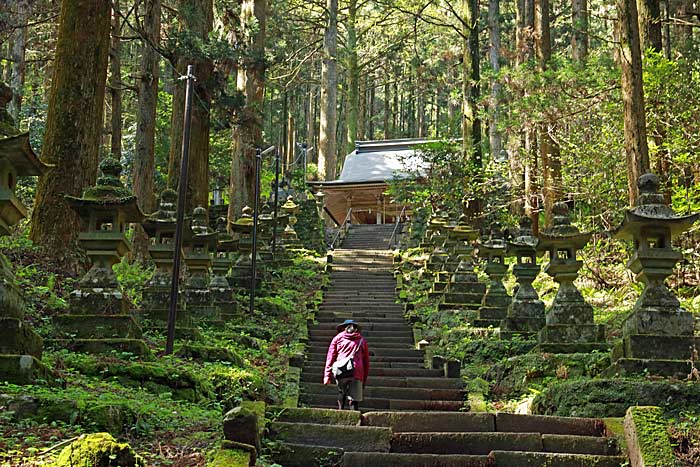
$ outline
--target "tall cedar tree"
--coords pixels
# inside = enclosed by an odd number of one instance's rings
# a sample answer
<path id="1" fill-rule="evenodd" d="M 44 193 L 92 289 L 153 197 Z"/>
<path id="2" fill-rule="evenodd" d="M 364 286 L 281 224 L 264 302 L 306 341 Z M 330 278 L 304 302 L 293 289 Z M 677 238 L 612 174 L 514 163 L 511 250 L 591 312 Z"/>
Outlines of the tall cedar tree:
<path id="1" fill-rule="evenodd" d="M 75 254 L 77 236 L 80 230 L 80 218 L 70 209 L 63 195 L 80 196 L 84 188 L 95 182 L 103 118 L 104 101 L 110 37 L 110 16 L 111 8 L 109 0 L 63 0 L 61 8 L 59 30 L 54 63 L 54 68 L 42 155 L 44 161 L 55 166 L 39 179 L 32 219 L 31 239 L 68 267 L 77 267 Z"/>

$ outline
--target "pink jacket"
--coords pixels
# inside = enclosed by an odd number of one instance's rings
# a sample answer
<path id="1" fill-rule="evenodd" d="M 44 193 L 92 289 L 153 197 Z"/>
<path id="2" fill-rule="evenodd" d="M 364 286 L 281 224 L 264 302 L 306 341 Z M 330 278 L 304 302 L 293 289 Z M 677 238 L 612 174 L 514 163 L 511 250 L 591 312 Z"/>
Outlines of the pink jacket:
<path id="1" fill-rule="evenodd" d="M 360 344 L 361 346 L 354 358 L 355 368 L 353 378 L 361 380 L 364 384 L 368 377 L 370 367 L 368 346 L 366 341 L 359 332 L 349 333 L 343 331 L 335 336 L 331 342 L 328 350 L 323 380 L 324 384 L 330 383 L 332 379 L 332 365 L 335 361 L 350 357 Z"/>

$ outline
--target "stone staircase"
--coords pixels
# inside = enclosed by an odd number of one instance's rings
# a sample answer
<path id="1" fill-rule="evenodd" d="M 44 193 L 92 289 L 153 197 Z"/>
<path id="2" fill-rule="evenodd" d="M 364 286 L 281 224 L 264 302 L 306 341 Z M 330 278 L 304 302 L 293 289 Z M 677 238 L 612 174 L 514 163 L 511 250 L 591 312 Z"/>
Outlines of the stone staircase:
<path id="1" fill-rule="evenodd" d="M 396 224 L 353 224 L 349 226 L 348 231 L 341 245 L 342 248 L 347 249 L 380 250 L 384 250 L 388 249 L 392 234 Z"/>
<path id="2" fill-rule="evenodd" d="M 337 391 L 334 385 L 322 386 L 322 379 L 327 349 L 331 340 L 336 334 L 336 326 L 346 319 L 355 319 L 362 327 L 362 333 L 369 345 L 371 369 L 364 400 L 360 405 L 362 410 L 378 409 L 387 410 L 460 410 L 463 405 L 464 395 L 461 390 L 459 378 L 443 378 L 443 370 L 425 369 L 424 351 L 415 349 L 412 327 L 403 319 L 403 307 L 395 300 L 395 280 L 392 274 L 392 256 L 389 251 L 337 249 L 333 252 L 331 282 L 317 316 L 317 324 L 310 328 L 305 362 L 301 377 L 301 403 L 313 407 L 336 407 Z"/>
<path id="3" fill-rule="evenodd" d="M 270 436 L 278 443 L 274 460 L 284 467 L 342 466 L 347 467 L 622 467 L 627 461 L 614 438 L 607 437 L 604 424 L 601 420 L 520 415 L 500 413 L 428 412 L 368 412 L 361 415 L 357 412 L 306 408 L 288 409 L 271 407 L 268 412 Z"/>
<path id="4" fill-rule="evenodd" d="M 402 305 L 395 303 L 395 281 L 392 275 L 392 255 L 384 247 L 378 252 L 379 237 L 365 236 L 364 227 L 351 229 L 343 245 L 357 247 L 334 250 L 332 259 L 331 282 L 317 317 L 317 324 L 310 328 L 306 357 L 301 378 L 300 408 L 268 407 L 268 438 L 273 441 L 273 459 L 284 467 L 619 467 L 626 463 L 615 440 L 605 436 L 605 426 L 601 420 L 462 412 L 464 396 L 459 378 L 445 378 L 442 370 L 425 368 L 423 352 L 415 349 L 412 328 L 404 321 Z M 338 390 L 334 387 L 321 385 L 327 347 L 336 332 L 336 325 L 349 317 L 359 322 L 370 349 L 371 370 L 360 412 L 335 410 Z"/>

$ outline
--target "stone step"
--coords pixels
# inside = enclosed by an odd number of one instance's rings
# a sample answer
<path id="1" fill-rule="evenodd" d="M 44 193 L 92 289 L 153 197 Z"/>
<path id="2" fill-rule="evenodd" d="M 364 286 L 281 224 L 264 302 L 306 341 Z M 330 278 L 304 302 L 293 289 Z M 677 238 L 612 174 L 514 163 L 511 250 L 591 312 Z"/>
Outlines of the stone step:
<path id="1" fill-rule="evenodd" d="M 412 341 L 405 340 L 402 342 L 391 341 L 393 342 L 386 342 L 380 339 L 372 339 L 366 338 L 370 349 L 371 354 L 376 349 L 410 349 L 415 350 L 415 346 Z M 331 338 L 326 339 L 310 339 L 307 344 L 311 348 L 318 349 L 316 348 L 327 349 L 323 351 L 327 351 Z"/>
<path id="2" fill-rule="evenodd" d="M 286 467 L 324 467 L 340 465 L 344 450 L 336 447 L 320 446 L 314 446 L 314 445 L 277 442 L 276 449 L 272 456 L 276 465 L 280 465 Z"/>
<path id="3" fill-rule="evenodd" d="M 372 351 L 370 351 L 370 360 L 372 368 L 376 364 L 384 363 L 397 364 L 405 364 L 417 366 L 423 364 L 423 357 L 385 356 L 372 355 Z M 325 351 L 321 353 L 307 353 L 307 362 L 321 364 L 325 362 L 327 353 Z"/>
<path id="4" fill-rule="evenodd" d="M 402 331 L 402 327 L 409 329 L 408 325 L 398 326 L 394 324 L 378 323 L 359 323 L 362 327 L 362 331 L 363 335 L 366 331 L 380 331 L 385 332 L 398 331 Z M 320 323 L 314 326 L 314 330 L 320 330 L 318 331 L 326 330 L 326 331 L 330 330 L 334 332 L 336 331 L 337 323 L 326 322 L 328 323 Z"/>
<path id="5" fill-rule="evenodd" d="M 489 455 L 493 460 L 493 467 L 555 467 L 621 467 L 628 464 L 628 458 L 621 456 L 605 456 L 582 454 L 572 454 L 529 452 L 503 451 L 492 451 Z"/>
<path id="6" fill-rule="evenodd" d="M 373 310 L 367 311 L 346 312 L 324 311 L 320 311 L 316 317 L 317 321 L 324 321 L 337 320 L 342 318 L 349 317 L 360 319 L 361 318 L 369 321 L 380 320 L 393 320 L 403 322 L 405 325 L 404 313 L 402 309 L 394 311 L 395 310 Z"/>
<path id="7" fill-rule="evenodd" d="M 354 313 L 332 312 L 325 311 L 319 313 L 316 318 L 317 325 L 324 324 L 335 324 L 336 326 L 344 320 L 351 318 L 358 321 L 363 330 L 365 325 L 382 324 L 393 324 L 397 329 L 405 328 L 410 329 L 408 324 L 404 318 L 403 313 L 387 312 L 378 312 L 376 316 L 366 312 L 365 313 L 359 312 Z"/>
<path id="8" fill-rule="evenodd" d="M 378 346 L 372 347 L 370 346 L 369 350 L 370 352 L 370 357 L 388 357 L 409 358 L 418 359 L 419 361 L 423 361 L 424 355 L 424 351 L 411 348 L 379 347 Z M 309 345 L 306 349 L 307 355 L 320 354 L 324 356 L 327 354 L 328 346 L 313 346 Z M 368 346 L 370 343 L 368 340 Z"/>
<path id="9" fill-rule="evenodd" d="M 420 388 L 443 389 L 460 389 L 462 385 L 461 379 L 455 378 L 433 377 L 404 377 L 376 376 L 373 371 L 370 376 L 369 383 L 374 386 L 387 387 Z M 301 375 L 301 381 L 305 383 L 318 383 L 320 380 L 319 375 L 305 372 Z"/>
<path id="10" fill-rule="evenodd" d="M 371 337 L 375 339 L 380 338 L 413 338 L 413 331 L 407 326 L 400 328 L 398 327 L 394 329 L 381 330 L 367 329 L 364 326 L 362 330 L 362 335 L 367 338 Z M 335 328 L 326 327 L 325 329 L 321 329 L 315 325 L 309 329 L 309 333 L 310 337 L 334 337 L 337 333 Z"/>
<path id="11" fill-rule="evenodd" d="M 398 369 L 425 369 L 423 362 L 420 363 L 416 362 L 409 362 L 397 361 L 394 359 L 390 359 L 386 361 L 381 358 L 371 359 L 371 374 L 375 374 L 377 369 L 387 369 L 391 368 Z M 311 367 L 322 367 L 325 363 L 325 358 L 322 360 L 318 359 L 312 360 L 307 360 L 304 365 L 304 368 L 308 366 Z"/>
<path id="12" fill-rule="evenodd" d="M 289 443 L 333 447 L 343 449 L 352 449 L 353 451 L 388 452 L 390 448 L 391 430 L 386 428 L 376 427 L 366 427 L 342 425 L 317 424 L 307 423 L 301 424 L 285 422 L 274 422 L 269 425 L 270 436 L 273 440 Z"/>
<path id="13" fill-rule="evenodd" d="M 430 369 L 414 366 L 407 366 L 403 364 L 394 364 L 388 363 L 383 366 L 379 366 L 379 363 L 376 364 L 372 363 L 370 373 L 370 378 L 380 377 L 409 378 L 417 377 L 436 378 L 442 377 L 444 374 L 443 370 L 434 369 Z M 309 377 L 316 377 L 317 381 L 321 381 L 323 376 L 324 368 L 323 364 L 319 365 L 307 364 L 303 367 L 302 378 L 313 375 Z"/>
<path id="14" fill-rule="evenodd" d="M 370 382 L 364 387 L 364 398 L 394 399 L 399 400 L 421 400 L 425 401 L 444 400 L 455 400 L 462 401 L 464 398 L 464 391 L 457 389 L 435 389 L 423 387 L 416 388 L 400 387 L 387 387 L 377 386 L 375 380 L 367 380 Z M 332 395 L 337 395 L 337 388 L 333 385 L 325 385 L 318 383 L 303 383 L 301 386 L 301 391 L 307 394 Z"/>
<path id="15" fill-rule="evenodd" d="M 600 455 L 604 456 L 619 455 L 619 450 L 614 440 L 609 438 L 559 435 L 542 435 L 538 433 L 465 432 L 454 433 L 445 432 L 394 433 L 391 445 L 391 452 L 438 454 L 461 454 L 486 455 L 493 451 L 549 452 L 554 453 Z"/>
<path id="16" fill-rule="evenodd" d="M 342 411 L 334 409 L 301 408 L 295 407 L 267 406 L 266 411 L 266 418 L 271 421 L 297 423 L 305 423 L 322 424 L 339 425 L 360 426 L 361 420 L 361 414 L 357 411 L 352 411 L 348 410 Z"/>
<path id="17" fill-rule="evenodd" d="M 400 309 L 401 304 L 396 302 L 396 298 L 380 299 L 363 299 L 358 297 L 352 299 L 332 298 L 324 299 L 322 303 L 322 307 L 328 307 L 330 308 L 335 306 L 342 307 L 346 307 L 367 308 L 368 306 L 385 307 L 389 308 Z"/>
<path id="18" fill-rule="evenodd" d="M 492 460 L 487 456 L 451 455 L 445 456 L 426 454 L 373 453 L 355 452 L 345 452 L 342 458 L 341 467 L 493 467 Z M 512 465 L 511 467 L 524 467 L 526 466 Z"/>
<path id="19" fill-rule="evenodd" d="M 374 426 L 391 428 L 394 433 L 409 432 L 495 432 L 495 416 L 490 413 L 480 413 L 448 412 L 444 413 L 406 412 L 402 413 L 377 411 L 364 413 L 361 423 L 365 426 Z"/>
<path id="20" fill-rule="evenodd" d="M 376 410 L 409 411 L 458 411 L 464 408 L 462 400 L 449 400 L 445 401 L 435 400 L 408 400 L 377 398 L 366 398 L 360 404 L 361 410 Z M 300 402 L 313 407 L 328 408 L 333 408 L 337 407 L 337 389 L 333 394 L 329 395 L 300 393 Z"/>

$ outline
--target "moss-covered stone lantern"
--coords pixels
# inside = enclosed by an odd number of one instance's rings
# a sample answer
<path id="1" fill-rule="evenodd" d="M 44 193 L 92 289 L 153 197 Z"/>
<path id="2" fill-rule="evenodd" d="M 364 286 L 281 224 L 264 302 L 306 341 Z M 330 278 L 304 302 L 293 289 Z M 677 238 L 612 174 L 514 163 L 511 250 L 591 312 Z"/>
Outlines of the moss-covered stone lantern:
<path id="1" fill-rule="evenodd" d="M 161 193 L 158 210 L 147 217 L 142 224 L 149 237 L 149 254 L 154 263 L 156 268 L 152 277 L 145 287 L 143 294 L 143 307 L 145 316 L 155 325 L 161 327 L 166 325 L 168 319 L 174 256 L 175 251 L 174 240 L 176 225 L 176 207 L 177 195 L 174 190 L 167 189 Z M 177 323 L 189 322 L 187 315 L 184 310 L 184 303 L 178 303 Z"/>
<path id="2" fill-rule="evenodd" d="M 214 306 L 210 288 L 210 270 L 212 266 L 212 255 L 216 253 L 217 239 L 217 233 L 210 229 L 208 223 L 208 214 L 205 208 L 199 206 L 194 209 L 190 226 L 190 233 L 185 242 L 185 264 L 187 269 L 183 289 L 186 310 L 192 319 L 201 318 L 209 320 L 219 320 L 219 315 Z"/>
<path id="3" fill-rule="evenodd" d="M 438 306 L 442 309 L 452 309 L 465 310 L 469 312 L 467 319 L 471 320 L 475 317 L 475 313 L 480 305 L 486 289 L 485 284 L 479 282 L 474 269 L 473 260 L 474 249 L 473 243 L 479 236 L 479 232 L 471 226 L 470 219 L 466 212 L 467 203 L 464 203 L 465 212 L 460 217 L 457 225 L 448 232 L 448 239 L 453 239 L 453 251 L 452 255 L 456 257 L 458 264 L 453 273 L 448 275 L 448 282 L 442 303 Z M 438 273 L 438 279 L 443 274 Z"/>
<path id="4" fill-rule="evenodd" d="M 546 326 L 539 332 L 537 350 L 549 353 L 584 353 L 596 350 L 607 350 L 604 326 L 594 324 L 593 308 L 583 298 L 574 283 L 583 264 L 577 257 L 578 253 L 589 241 L 592 233 L 583 233 L 570 222 L 568 205 L 564 202 L 556 202 L 553 208 L 553 228 L 542 231 L 539 236 L 538 251 L 548 252 L 549 262 L 544 270 L 560 285 L 552 304 L 546 312 Z"/>
<path id="5" fill-rule="evenodd" d="M 499 327 L 501 321 L 507 317 L 507 313 L 511 300 L 502 282 L 508 271 L 508 267 L 505 263 L 505 258 L 507 246 L 500 223 L 496 222 L 491 224 L 488 239 L 478 244 L 478 254 L 485 262 L 485 271 L 489 278 L 489 286 L 480 306 L 473 324 L 477 327 Z"/>
<path id="6" fill-rule="evenodd" d="M 41 362 L 43 347 L 43 340 L 25 321 L 25 304 L 23 295 L 17 283 L 8 259 L 0 252 L 0 380 L 15 384 L 31 384 L 37 380 L 50 378 L 50 372 Z M 14 192 L 18 177 L 43 175 L 48 167 L 41 162 L 30 146 L 28 133 L 4 138 L 0 136 L 0 237 L 10 234 L 10 228 L 26 216 L 26 209 Z"/>
<path id="7" fill-rule="evenodd" d="M 298 221 L 296 216 L 299 212 L 299 207 L 291 195 L 288 196 L 286 202 L 281 207 L 282 212 L 288 216 L 288 222 L 282 234 L 282 239 L 286 248 L 297 249 L 302 248 L 301 242 L 300 242 L 294 227 Z"/>
<path id="8" fill-rule="evenodd" d="M 246 289 L 250 288 L 252 277 L 252 261 L 253 239 L 253 225 L 252 208 L 245 206 L 242 210 L 241 217 L 235 221 L 231 223 L 231 229 L 240 236 L 238 245 L 239 255 L 232 268 L 232 280 L 235 287 Z M 259 285 L 260 279 L 259 267 L 257 270 L 256 287 Z"/>
<path id="9" fill-rule="evenodd" d="M 634 242 L 634 251 L 626 266 L 645 287 L 630 313 L 623 323 L 623 339 L 615 344 L 612 354 L 613 365 L 605 372 L 609 374 L 637 374 L 644 373 L 654 375 L 684 377 L 690 373 L 693 347 L 698 348 L 699 341 L 694 338 L 694 316 L 682 308 L 677 298 L 665 284 L 665 279 L 672 274 L 674 266 L 682 257 L 681 253 L 673 249 L 672 239 L 687 230 L 698 218 L 698 214 L 677 215 L 666 202 L 663 194 L 658 193 L 659 183 L 657 175 L 645 174 L 639 178 L 638 183 L 640 194 L 634 208 L 626 210 L 622 224 L 614 232 L 616 237 Z"/>
<path id="10" fill-rule="evenodd" d="M 76 290 L 71 293 L 70 314 L 57 317 L 56 326 L 72 337 L 63 342 L 75 350 L 97 353 L 119 350 L 138 355 L 146 355 L 150 352 L 141 339 L 141 330 L 129 312 L 130 306 L 112 268 L 126 254 L 131 251 L 131 244 L 126 235 L 129 223 L 139 223 L 145 218 L 138 206 L 136 198 L 120 181 L 121 165 L 115 158 L 107 157 L 100 164 L 101 175 L 98 179 L 96 185 L 85 190 L 82 197 L 66 196 L 68 203 L 80 216 L 84 228 L 78 237 L 79 244 L 85 251 L 91 262 L 92 266 L 80 281 Z"/>
<path id="11" fill-rule="evenodd" d="M 214 304 L 217 307 L 222 319 L 229 319 L 236 316 L 236 303 L 233 297 L 233 290 L 227 278 L 232 266 L 238 242 L 227 230 L 227 219 L 224 217 L 219 217 L 216 224 L 218 236 L 217 242 L 216 253 L 212 261 L 212 278 L 209 286 Z"/>
<path id="12" fill-rule="evenodd" d="M 539 298 L 537 293 L 532 284 L 534 280 L 540 272 L 540 266 L 536 263 L 538 239 L 533 236 L 531 219 L 525 216 L 520 219 L 518 236 L 514 240 L 507 243 L 506 254 L 511 257 L 515 257 L 517 262 L 512 269 L 517 281 L 518 287 L 508 310 L 508 316 L 501 322 L 500 331 L 501 338 L 510 339 L 516 334 L 525 337 L 533 336 L 544 326 L 545 322 L 544 304 Z"/>

